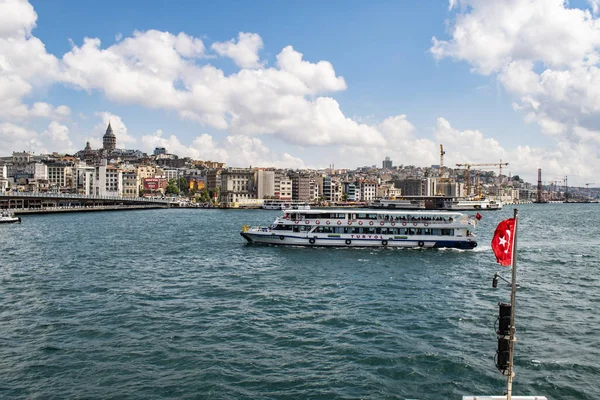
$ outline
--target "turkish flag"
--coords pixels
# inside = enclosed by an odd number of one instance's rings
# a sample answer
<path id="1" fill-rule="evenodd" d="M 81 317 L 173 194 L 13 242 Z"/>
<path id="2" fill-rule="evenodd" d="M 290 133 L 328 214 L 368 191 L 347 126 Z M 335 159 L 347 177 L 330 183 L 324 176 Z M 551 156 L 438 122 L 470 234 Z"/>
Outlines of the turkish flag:
<path id="1" fill-rule="evenodd" d="M 498 224 L 491 242 L 491 246 L 497 259 L 497 262 L 503 266 L 510 266 L 512 263 L 513 245 L 514 241 L 515 219 L 511 218 L 502 221 Z"/>

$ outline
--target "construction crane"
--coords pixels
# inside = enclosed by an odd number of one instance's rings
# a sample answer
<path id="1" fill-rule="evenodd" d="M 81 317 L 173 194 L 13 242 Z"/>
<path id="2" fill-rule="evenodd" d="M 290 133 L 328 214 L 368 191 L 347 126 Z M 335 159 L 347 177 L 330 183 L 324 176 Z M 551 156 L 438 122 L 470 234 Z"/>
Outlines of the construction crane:
<path id="1" fill-rule="evenodd" d="M 508 166 L 510 163 L 502 163 L 500 159 L 500 163 L 484 163 L 474 164 L 468 163 L 460 164 L 456 164 L 457 167 L 465 168 L 465 188 L 468 197 L 470 195 L 470 191 L 471 187 L 470 180 L 471 180 L 470 171 L 471 167 L 499 167 L 501 172 L 502 166 Z"/>

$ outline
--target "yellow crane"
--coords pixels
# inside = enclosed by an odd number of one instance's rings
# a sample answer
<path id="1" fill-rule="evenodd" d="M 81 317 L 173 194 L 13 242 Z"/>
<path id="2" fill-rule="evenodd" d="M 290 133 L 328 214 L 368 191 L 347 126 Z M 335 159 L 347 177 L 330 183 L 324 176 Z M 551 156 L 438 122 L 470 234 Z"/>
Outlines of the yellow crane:
<path id="1" fill-rule="evenodd" d="M 465 188 L 468 197 L 470 195 L 470 191 L 471 187 L 470 180 L 471 180 L 470 171 L 472 167 L 499 167 L 500 171 L 500 175 L 503 166 L 508 166 L 510 163 L 503 163 L 501 159 L 499 163 L 476 163 L 478 164 L 470 163 L 456 164 L 457 167 L 465 168 Z"/>

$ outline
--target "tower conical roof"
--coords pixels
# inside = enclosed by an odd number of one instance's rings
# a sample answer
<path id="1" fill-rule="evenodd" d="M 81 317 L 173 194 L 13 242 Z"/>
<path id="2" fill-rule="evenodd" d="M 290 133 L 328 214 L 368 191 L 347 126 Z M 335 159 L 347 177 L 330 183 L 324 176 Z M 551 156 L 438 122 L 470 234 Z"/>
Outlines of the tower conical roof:
<path id="1" fill-rule="evenodd" d="M 115 137 L 110 123 L 110 121 L 106 130 L 105 137 L 110 136 Z"/>

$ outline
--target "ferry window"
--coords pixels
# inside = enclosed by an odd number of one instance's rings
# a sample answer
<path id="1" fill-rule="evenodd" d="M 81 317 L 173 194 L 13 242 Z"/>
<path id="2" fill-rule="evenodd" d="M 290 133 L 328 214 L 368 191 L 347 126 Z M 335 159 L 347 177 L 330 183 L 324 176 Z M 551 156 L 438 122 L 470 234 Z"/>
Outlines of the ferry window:
<path id="1" fill-rule="evenodd" d="M 452 236 L 454 235 L 454 229 L 442 229 L 441 231 L 441 235 L 445 235 Z"/>
<path id="2" fill-rule="evenodd" d="M 300 227 L 298 226 L 294 226 L 293 231 L 294 232 L 300 232 Z"/>
<path id="3" fill-rule="evenodd" d="M 409 228 L 405 230 L 408 232 L 405 232 L 409 235 L 414 235 L 414 230 L 415 229 Z"/>
<path id="4" fill-rule="evenodd" d="M 431 235 L 431 229 L 424 229 L 423 232 L 424 235 Z"/>
<path id="5" fill-rule="evenodd" d="M 375 230 L 376 232 L 374 233 L 378 234 L 381 234 L 381 230 L 383 229 L 380 228 L 376 228 Z"/>
<path id="6" fill-rule="evenodd" d="M 377 218 L 377 214 L 368 214 L 367 217 L 367 219 L 372 219 L 376 220 Z"/>
<path id="7" fill-rule="evenodd" d="M 332 228 L 328 226 L 324 226 L 326 227 L 323 227 L 323 233 L 332 233 Z"/>
<path id="8" fill-rule="evenodd" d="M 360 214 L 356 214 L 358 219 L 367 219 L 367 215 L 362 213 L 358 213 Z"/>
<path id="9" fill-rule="evenodd" d="M 422 235 L 422 229 L 418 228 L 417 230 L 416 228 L 416 235 Z"/>
<path id="10" fill-rule="evenodd" d="M 304 225 L 302 226 L 301 227 L 301 231 L 310 231 L 311 227 L 312 226 Z"/>
<path id="11" fill-rule="evenodd" d="M 352 228 L 352 233 L 356 234 L 360 233 L 360 228 L 356 227 L 354 228 Z"/>
<path id="12" fill-rule="evenodd" d="M 350 233 L 350 228 L 346 227 L 343 228 L 343 233 L 347 234 Z"/>

